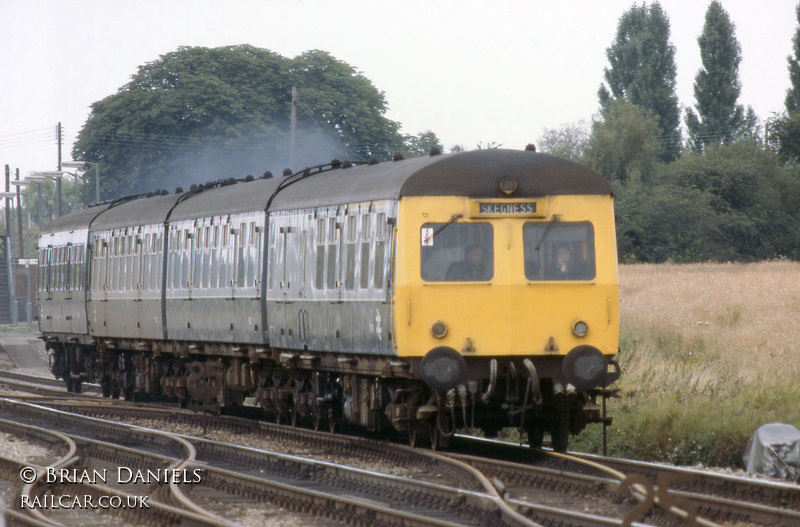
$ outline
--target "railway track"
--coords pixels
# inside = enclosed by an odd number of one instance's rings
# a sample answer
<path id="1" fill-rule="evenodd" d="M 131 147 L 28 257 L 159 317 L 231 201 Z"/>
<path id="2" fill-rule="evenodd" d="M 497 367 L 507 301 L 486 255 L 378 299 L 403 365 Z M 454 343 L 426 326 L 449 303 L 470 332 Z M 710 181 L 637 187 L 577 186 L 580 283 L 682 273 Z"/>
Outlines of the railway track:
<path id="1" fill-rule="evenodd" d="M 453 452 L 443 455 L 377 441 L 329 434 L 237 418 L 204 415 L 171 408 L 157 408 L 116 401 L 38 397 L 43 404 L 66 411 L 119 421 L 143 422 L 153 428 L 171 430 L 193 446 L 196 457 L 191 461 L 204 470 L 201 484 L 180 485 L 189 503 L 202 503 L 210 516 L 229 523 L 244 523 L 255 514 L 260 518 L 288 510 L 302 518 L 313 518 L 334 524 L 373 525 L 375 517 L 388 525 L 570 525 L 574 526 L 641 525 L 696 525 L 767 526 L 800 525 L 797 503 L 800 487 L 689 471 L 669 467 L 593 457 L 558 456 L 508 444 L 457 436 L 452 442 Z M 133 461 L 112 461 L 127 467 Z M 280 454 L 289 450 L 296 455 Z"/>
<path id="2" fill-rule="evenodd" d="M 474 490 L 446 486 L 288 456 L 197 438 L 190 438 L 65 412 L 37 405 L 0 399 L 0 415 L 3 419 L 37 423 L 70 437 L 83 446 L 84 459 L 78 471 L 105 470 L 104 466 L 126 467 L 125 471 L 159 470 L 165 462 L 171 460 L 170 470 L 183 470 L 195 479 L 171 484 L 167 498 L 162 488 L 145 490 L 160 507 L 162 514 L 174 512 L 173 502 L 210 525 L 239 523 L 239 518 L 223 518 L 217 512 L 234 498 L 277 503 L 284 509 L 325 519 L 343 525 L 425 525 L 435 526 L 454 525 L 536 525 L 520 515 L 504 502 L 490 482 L 468 466 L 441 458 L 440 463 L 450 466 L 450 474 L 461 472 L 460 477 Z M 67 481 L 82 488 L 69 492 L 90 493 L 82 481 Z M 49 489 L 51 495 L 61 495 L 64 482 Z M 163 517 L 143 519 L 143 523 L 163 524 Z M 111 494 L 104 485 L 92 484 L 92 489 Z M 147 464 L 140 461 L 141 456 L 152 458 Z M 40 514 L 37 519 L 49 520 Z"/>
<path id="3" fill-rule="evenodd" d="M 800 525 L 800 485 L 727 475 L 693 469 L 583 454 L 574 454 L 569 457 L 547 452 L 538 452 L 518 445 L 463 436 L 459 436 L 452 444 L 453 450 L 462 453 L 456 457 L 474 466 L 489 476 L 505 481 L 510 492 L 517 492 L 524 496 L 531 488 L 546 489 L 555 485 L 569 488 L 576 493 L 602 493 L 610 496 L 619 492 L 619 481 L 628 481 L 627 485 L 638 485 L 640 494 L 647 500 L 668 513 L 673 507 L 721 524 L 772 527 L 790 527 Z M 610 478 L 602 476 L 604 472 L 618 475 Z M 586 464 L 575 462 L 582 459 Z"/>
<path id="4" fill-rule="evenodd" d="M 4 388 L 13 392 L 21 392 L 44 396 L 59 397 L 61 398 L 75 395 L 67 392 L 66 391 L 64 382 L 52 377 L 47 377 L 11 371 L 0 370 L 0 389 Z M 89 395 L 98 395 L 102 394 L 102 390 L 99 385 L 90 383 L 83 383 L 82 388 L 82 393 Z"/>

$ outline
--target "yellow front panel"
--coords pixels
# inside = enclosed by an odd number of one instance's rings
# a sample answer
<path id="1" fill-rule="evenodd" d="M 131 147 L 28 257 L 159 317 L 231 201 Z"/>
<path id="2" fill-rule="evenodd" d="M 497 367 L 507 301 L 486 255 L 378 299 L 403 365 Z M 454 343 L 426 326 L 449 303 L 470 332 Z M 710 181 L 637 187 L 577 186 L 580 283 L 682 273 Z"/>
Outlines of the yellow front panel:
<path id="1" fill-rule="evenodd" d="M 563 355 L 577 345 L 590 344 L 608 355 L 616 353 L 618 346 L 619 301 L 617 267 L 612 200 L 610 196 L 554 196 L 542 199 L 546 217 L 493 214 L 482 217 L 476 214 L 476 201 L 461 197 L 414 197 L 401 199 L 398 211 L 398 233 L 396 249 L 395 320 L 396 341 L 399 356 L 421 356 L 434 347 L 444 345 L 462 352 L 463 356 L 544 355 Z M 596 273 L 591 280 L 564 281 L 530 280 L 526 278 L 523 227 L 526 222 L 541 222 L 542 233 L 557 214 L 556 225 L 564 225 L 569 222 L 589 222 L 593 228 Z M 423 280 L 421 270 L 422 246 L 430 241 L 431 229 L 423 230 L 425 224 L 443 224 L 451 221 L 457 223 L 479 222 L 491 224 L 493 257 L 493 276 L 487 281 L 464 282 Z M 590 331 L 580 339 L 572 333 L 572 326 L 578 319 L 587 322 Z M 447 326 L 447 334 L 442 339 L 432 336 L 431 327 L 438 320 Z"/>

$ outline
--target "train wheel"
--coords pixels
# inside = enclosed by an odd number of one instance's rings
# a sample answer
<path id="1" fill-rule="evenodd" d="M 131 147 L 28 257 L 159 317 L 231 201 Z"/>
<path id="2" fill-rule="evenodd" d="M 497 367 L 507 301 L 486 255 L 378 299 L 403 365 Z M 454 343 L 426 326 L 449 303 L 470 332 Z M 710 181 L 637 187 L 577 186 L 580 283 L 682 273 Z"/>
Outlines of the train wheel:
<path id="1" fill-rule="evenodd" d="M 527 431 L 528 433 L 528 440 L 530 448 L 540 448 L 543 446 L 545 427 L 537 423 L 533 423 L 535 424 L 531 424 Z"/>
<path id="2" fill-rule="evenodd" d="M 416 422 L 409 423 L 409 428 L 408 433 L 410 446 L 414 447 L 418 447 L 422 446 L 425 442 L 427 434 L 425 427 L 420 424 Z"/>
<path id="3" fill-rule="evenodd" d="M 328 418 L 329 410 L 327 406 L 314 402 L 311 410 L 312 418 L 312 423 L 314 431 L 318 431 L 322 429 L 324 424 Z"/>
<path id="4" fill-rule="evenodd" d="M 316 409 L 313 414 L 313 428 L 315 431 L 319 431 L 321 427 L 322 423 L 322 416 L 320 412 L 321 411 L 320 409 Z"/>
<path id="5" fill-rule="evenodd" d="M 449 447 L 449 442 L 450 436 L 442 430 L 440 426 L 434 420 L 429 427 L 430 437 L 431 449 L 435 451 Z"/>
<path id="6" fill-rule="evenodd" d="M 551 439 L 553 450 L 557 452 L 566 452 L 568 446 L 569 436 L 569 412 L 560 412 L 551 430 Z"/>
<path id="7" fill-rule="evenodd" d="M 495 426 L 491 425 L 493 426 L 485 426 L 483 429 L 484 435 L 487 439 L 488 438 L 494 439 L 498 437 L 500 429 L 499 427 Z"/>
<path id="8" fill-rule="evenodd" d="M 336 432 L 336 421 L 334 411 L 332 407 L 328 407 L 328 431 L 332 434 Z"/>

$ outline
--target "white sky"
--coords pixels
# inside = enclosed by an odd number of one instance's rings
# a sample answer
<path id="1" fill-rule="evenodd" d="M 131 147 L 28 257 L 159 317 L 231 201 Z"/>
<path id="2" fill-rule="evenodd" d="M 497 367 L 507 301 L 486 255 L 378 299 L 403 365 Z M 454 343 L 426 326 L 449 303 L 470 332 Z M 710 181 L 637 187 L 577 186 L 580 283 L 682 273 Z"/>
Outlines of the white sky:
<path id="1" fill-rule="evenodd" d="M 72 143 L 87 117 L 91 104 L 111 94 L 128 82 L 138 67 L 182 46 L 216 46 L 249 44 L 291 57 L 312 49 L 325 50 L 364 73 L 386 96 L 390 109 L 386 116 L 401 123 L 403 133 L 435 132 L 445 146 L 495 142 L 514 149 L 536 141 L 546 129 L 590 118 L 598 109 L 597 91 L 608 63 L 604 52 L 613 42 L 619 17 L 634 4 L 633 0 L 457 0 L 0 0 L 0 164 L 19 169 L 23 177 L 32 171 L 56 170 L 55 124 L 61 121 L 65 132 L 64 160 L 69 160 Z M 796 0 L 721 0 L 735 25 L 743 56 L 739 71 L 743 89 L 739 103 L 752 106 L 761 120 L 781 110 L 789 84 L 786 57 L 791 54 L 791 39 L 797 24 L 795 13 Z M 678 69 L 677 91 L 681 106 L 693 106 L 693 81 L 701 63 L 696 39 L 701 33 L 708 1 L 660 0 L 669 18 Z"/>

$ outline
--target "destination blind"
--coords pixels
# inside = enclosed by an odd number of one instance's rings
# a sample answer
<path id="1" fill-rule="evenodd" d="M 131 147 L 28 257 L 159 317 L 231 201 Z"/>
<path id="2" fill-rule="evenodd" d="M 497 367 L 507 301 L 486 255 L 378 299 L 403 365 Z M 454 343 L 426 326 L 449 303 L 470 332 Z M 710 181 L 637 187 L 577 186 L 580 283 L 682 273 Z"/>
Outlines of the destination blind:
<path id="1" fill-rule="evenodd" d="M 543 217 L 545 214 L 544 200 L 516 201 L 479 201 L 475 200 L 472 205 L 472 217 L 506 216 Z"/>

